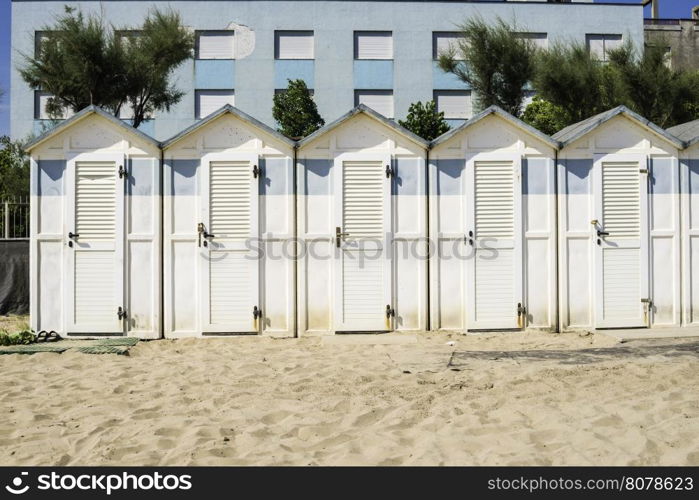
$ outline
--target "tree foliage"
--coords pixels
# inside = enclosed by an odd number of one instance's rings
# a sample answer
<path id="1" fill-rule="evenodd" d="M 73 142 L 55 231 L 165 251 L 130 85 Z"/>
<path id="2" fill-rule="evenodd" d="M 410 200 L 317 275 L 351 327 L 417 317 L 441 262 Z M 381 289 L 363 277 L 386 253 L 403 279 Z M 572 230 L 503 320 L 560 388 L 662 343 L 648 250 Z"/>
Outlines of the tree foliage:
<path id="1" fill-rule="evenodd" d="M 610 67 L 613 72 L 623 100 L 631 109 L 663 128 L 693 120 L 697 117 L 697 107 L 699 103 L 699 72 L 679 71 L 669 68 L 666 62 L 665 46 L 647 45 L 641 56 L 630 42 L 609 53 Z"/>
<path id="2" fill-rule="evenodd" d="M 137 126 L 153 112 L 159 110 L 168 110 L 185 95 L 170 84 L 170 78 L 177 67 L 192 55 L 194 35 L 182 25 L 180 15 L 172 10 L 162 11 L 155 9 L 151 11 L 141 27 L 131 30 L 108 27 L 100 16 L 85 15 L 79 10 L 66 6 L 65 13 L 57 18 L 55 24 L 43 28 L 47 34 L 33 55 L 24 54 L 24 64 L 20 69 L 21 77 L 32 87 L 52 94 L 46 109 L 52 117 L 59 118 L 66 108 L 76 112 L 91 104 L 99 106 L 117 115 L 124 104 L 133 107 L 133 125 Z"/>
<path id="3" fill-rule="evenodd" d="M 516 116 L 521 114 L 523 100 L 525 96 L 525 86 L 531 79 L 534 73 L 536 49 L 532 42 L 516 34 L 517 28 L 498 18 L 494 24 L 489 24 L 481 18 L 473 18 L 460 25 L 462 37 L 454 48 L 438 55 L 439 59 L 438 64 L 443 71 L 451 73 L 470 86 L 475 96 L 475 107 L 478 112 L 492 105 L 497 105 Z"/>
<path id="4" fill-rule="evenodd" d="M 324 125 L 325 121 L 320 115 L 305 82 L 301 79 L 288 80 L 288 88 L 282 92 L 275 94 L 273 101 L 273 116 L 279 126 L 278 130 L 289 138 L 301 138 L 309 135 Z"/>
<path id="5" fill-rule="evenodd" d="M 12 141 L 5 135 L 0 138 L 0 199 L 9 198 L 25 197 L 29 195 L 29 159 L 25 152 L 21 143 L 17 141 Z"/>
<path id="6" fill-rule="evenodd" d="M 618 104 L 619 97 L 614 80 L 607 66 L 601 64 L 591 56 L 586 46 L 582 44 L 557 44 L 547 50 L 538 53 L 536 69 L 533 78 L 533 85 L 538 95 L 544 100 L 564 110 L 568 123 L 576 122 L 608 109 Z"/>
<path id="7" fill-rule="evenodd" d="M 443 112 L 437 112 L 435 101 L 428 101 L 423 104 L 422 102 L 415 102 L 410 105 L 408 114 L 405 120 L 399 120 L 399 124 L 425 140 L 432 140 L 446 132 L 450 129 L 449 124 L 445 121 Z"/>
<path id="8" fill-rule="evenodd" d="M 667 127 L 696 118 L 699 101 L 699 73 L 694 71 L 674 70 L 666 65 L 664 48 L 657 46 L 647 46 L 641 55 L 629 41 L 621 47 L 607 52 L 608 63 L 597 62 L 584 44 L 556 45 L 548 51 L 540 53 L 537 58 L 537 68 L 532 82 L 539 96 L 563 110 L 567 125 L 622 104 L 662 127 Z"/>
<path id="9" fill-rule="evenodd" d="M 567 125 L 571 122 L 566 111 L 561 107 L 543 99 L 539 96 L 535 96 L 532 103 L 527 106 L 522 115 L 522 120 L 545 134 L 552 135 Z"/>

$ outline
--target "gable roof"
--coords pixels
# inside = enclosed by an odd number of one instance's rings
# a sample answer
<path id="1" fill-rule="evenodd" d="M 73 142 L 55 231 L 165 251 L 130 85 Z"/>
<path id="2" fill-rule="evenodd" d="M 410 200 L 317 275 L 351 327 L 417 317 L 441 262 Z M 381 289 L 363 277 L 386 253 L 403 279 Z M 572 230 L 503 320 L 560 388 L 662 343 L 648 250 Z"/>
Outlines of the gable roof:
<path id="1" fill-rule="evenodd" d="M 94 105 L 90 105 L 71 117 L 63 121 L 55 127 L 36 138 L 30 142 L 25 146 L 25 151 L 30 151 L 49 139 L 63 132 L 74 125 L 74 124 L 91 115 L 96 114 L 128 132 L 151 144 L 156 147 L 160 148 L 160 143 L 151 137 L 111 114 L 99 107 Z"/>
<path id="2" fill-rule="evenodd" d="M 403 127 L 394 121 L 385 117 L 364 104 L 360 104 L 350 111 L 334 121 L 317 130 L 297 143 L 299 148 L 304 146 L 321 136 L 335 129 L 350 119 L 359 114 L 363 114 L 373 119 L 394 130 L 409 140 L 426 149 L 429 147 L 428 142 L 407 129 Z"/>
<path id="3" fill-rule="evenodd" d="M 681 140 L 666 131 L 633 111 L 622 105 L 590 117 L 586 119 L 568 126 L 554 134 L 553 138 L 559 141 L 561 149 L 596 129 L 618 115 L 623 115 L 645 128 L 653 132 L 679 148 L 683 148 L 684 144 Z"/>
<path id="4" fill-rule="evenodd" d="M 686 148 L 688 148 L 699 142 L 699 119 L 688 122 L 668 128 L 667 131 L 679 139 L 685 141 Z"/>
<path id="5" fill-rule="evenodd" d="M 185 129 L 162 143 L 162 149 L 166 149 L 182 139 L 224 115 L 230 114 L 255 127 L 273 136 L 293 148 L 297 144 L 292 140 L 258 120 L 230 104 L 226 104 L 214 112 Z"/>
<path id="6" fill-rule="evenodd" d="M 507 112 L 498 106 L 492 105 L 471 118 L 456 128 L 448 131 L 430 142 L 430 147 L 433 148 L 443 143 L 467 128 L 472 126 L 493 114 L 502 118 L 514 126 L 524 131 L 549 145 L 554 149 L 558 149 L 558 142 L 542 132 Z"/>

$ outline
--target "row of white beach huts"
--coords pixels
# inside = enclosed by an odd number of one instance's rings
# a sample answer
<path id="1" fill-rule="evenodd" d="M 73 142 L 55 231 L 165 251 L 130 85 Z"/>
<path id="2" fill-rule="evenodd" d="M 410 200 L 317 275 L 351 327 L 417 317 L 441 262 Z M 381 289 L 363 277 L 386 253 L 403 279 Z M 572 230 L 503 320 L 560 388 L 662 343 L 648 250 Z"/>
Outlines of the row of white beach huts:
<path id="1" fill-rule="evenodd" d="M 429 143 L 362 105 L 297 143 L 229 105 L 161 144 L 97 108 L 89 107 L 29 144 L 31 159 L 31 326 L 36 330 L 54 330 L 64 335 L 127 335 L 146 339 L 246 333 L 279 336 L 298 336 L 344 332 L 541 329 L 550 331 L 603 328 L 654 328 L 699 325 L 699 121 L 665 131 L 622 106 L 571 126 L 551 138 L 494 106 Z"/>

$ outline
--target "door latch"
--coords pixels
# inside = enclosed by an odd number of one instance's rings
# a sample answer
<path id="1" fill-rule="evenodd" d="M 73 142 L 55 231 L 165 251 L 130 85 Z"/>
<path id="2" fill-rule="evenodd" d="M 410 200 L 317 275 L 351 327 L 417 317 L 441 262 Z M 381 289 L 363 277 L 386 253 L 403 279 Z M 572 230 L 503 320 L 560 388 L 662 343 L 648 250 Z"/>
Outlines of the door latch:
<path id="1" fill-rule="evenodd" d="M 259 165 L 254 165 L 253 168 L 253 174 L 254 178 L 258 178 L 258 176 L 261 176 L 262 172 L 262 170 L 257 166 Z"/>
<path id="2" fill-rule="evenodd" d="M 257 306 L 254 306 L 253 311 L 253 316 L 254 320 L 258 320 L 257 319 L 262 317 L 262 312 L 260 308 L 259 310 Z"/>
<path id="3" fill-rule="evenodd" d="M 526 307 L 523 306 L 522 303 L 518 303 L 517 306 L 517 320 L 518 328 L 524 328 L 525 321 L 524 321 L 526 317 Z"/>
<path id="4" fill-rule="evenodd" d="M 203 242 L 203 246 L 206 247 L 209 245 L 207 239 L 216 237 L 214 235 L 206 231 L 204 223 L 198 223 L 197 227 L 198 237 L 198 246 L 201 247 L 202 245 L 202 237 L 204 238 Z"/>
<path id="5" fill-rule="evenodd" d="M 611 233 L 604 231 L 598 229 L 597 232 L 597 236 L 600 237 L 608 236 Z"/>
<path id="6" fill-rule="evenodd" d="M 350 233 L 346 232 L 342 232 L 342 231 L 341 227 L 336 227 L 335 240 L 336 238 L 336 247 L 339 248 L 341 244 L 341 239 L 346 236 L 350 236 Z"/>
<path id="7" fill-rule="evenodd" d="M 468 232 L 468 237 L 467 235 L 468 244 L 472 246 L 474 245 L 474 241 L 473 238 L 474 234 L 472 230 L 471 230 L 469 231 Z"/>
<path id="8" fill-rule="evenodd" d="M 386 318 L 390 318 L 395 317 L 395 311 L 390 305 L 386 305 Z"/>
<path id="9" fill-rule="evenodd" d="M 120 307 L 118 307 L 117 315 L 119 320 L 122 320 L 127 318 L 127 312 L 124 308 Z"/>
<path id="10" fill-rule="evenodd" d="M 128 173 L 124 168 L 123 166 L 120 166 L 118 171 L 118 175 L 120 179 L 129 177 L 128 176 Z"/>
<path id="11" fill-rule="evenodd" d="M 385 170 L 386 178 L 390 178 L 394 176 L 395 175 L 394 171 L 391 167 L 391 166 L 387 164 L 385 168 Z"/>
<path id="12" fill-rule="evenodd" d="M 73 246 L 73 240 L 77 240 L 77 239 L 79 236 L 79 234 L 71 232 L 69 232 L 68 235 L 68 237 L 70 241 L 68 241 L 68 246 L 72 248 Z"/>

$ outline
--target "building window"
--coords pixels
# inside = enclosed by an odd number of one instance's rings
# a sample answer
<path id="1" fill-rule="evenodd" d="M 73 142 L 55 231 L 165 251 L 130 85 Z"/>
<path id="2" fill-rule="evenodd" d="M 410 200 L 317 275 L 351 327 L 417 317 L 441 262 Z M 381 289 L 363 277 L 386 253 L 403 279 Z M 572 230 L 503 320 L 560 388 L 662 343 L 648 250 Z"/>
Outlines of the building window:
<path id="1" fill-rule="evenodd" d="M 228 104 L 234 106 L 234 90 L 195 90 L 195 117 L 199 119 L 203 118 L 218 110 Z"/>
<path id="2" fill-rule="evenodd" d="M 393 91 L 391 90 L 355 90 L 355 105 L 363 104 L 384 116 L 387 118 L 393 118 L 394 114 Z"/>
<path id="3" fill-rule="evenodd" d="M 610 34 L 603 34 L 601 35 L 595 34 L 586 35 L 586 42 L 588 50 L 594 59 L 601 62 L 608 62 L 608 52 L 621 46 L 622 42 L 622 35 Z"/>
<path id="4" fill-rule="evenodd" d="M 529 40 L 536 48 L 545 50 L 548 49 L 548 40 L 547 33 L 537 33 L 523 32 L 521 33 L 517 33 L 517 36 L 522 39 Z"/>
<path id="5" fill-rule="evenodd" d="M 314 59 L 314 35 L 313 31 L 275 31 L 275 59 L 301 59 L 310 60 Z"/>
<path id="6" fill-rule="evenodd" d="M 472 115 L 472 108 L 471 91 L 467 90 L 434 90 L 434 99 L 438 112 L 444 112 L 444 119 L 469 119 Z"/>
<path id="7" fill-rule="evenodd" d="M 65 108 L 60 116 L 54 117 L 50 116 L 46 108 L 49 100 L 52 96 L 52 94 L 37 90 L 34 95 L 34 118 L 42 120 L 61 119 L 65 119 L 73 115 L 73 114 L 69 108 Z"/>
<path id="8" fill-rule="evenodd" d="M 43 45 L 51 36 L 52 32 L 50 31 L 36 31 L 34 40 L 35 44 L 34 51 L 34 56 L 37 57 L 39 56 L 41 49 Z"/>
<path id="9" fill-rule="evenodd" d="M 354 59 L 361 59 L 388 60 L 393 60 L 393 41 L 392 32 L 376 31 L 359 31 L 354 33 Z"/>
<path id="10" fill-rule="evenodd" d="M 455 59 L 460 60 L 461 58 L 461 54 L 459 49 L 460 43 L 464 38 L 460 32 L 433 32 L 433 59 L 437 60 L 440 54 L 453 50 Z"/>
<path id="11" fill-rule="evenodd" d="M 234 59 L 234 32 L 229 30 L 227 31 L 201 31 L 196 33 L 196 59 Z"/>

